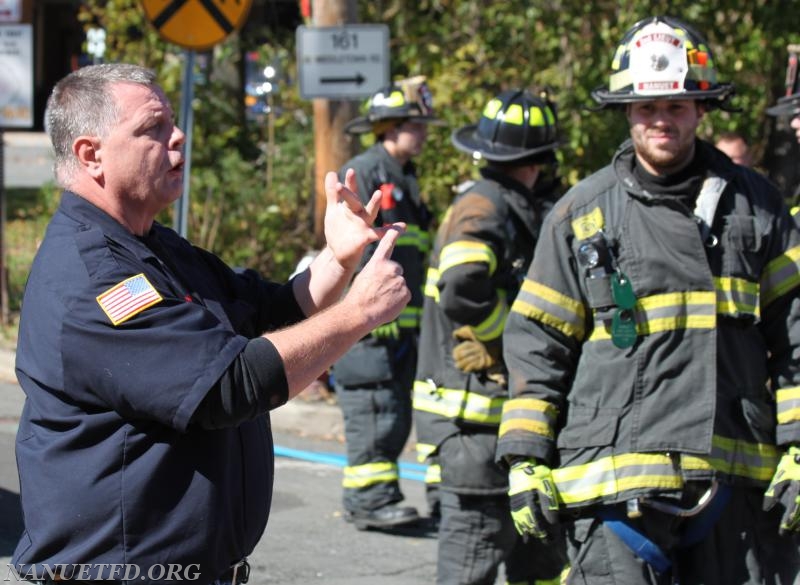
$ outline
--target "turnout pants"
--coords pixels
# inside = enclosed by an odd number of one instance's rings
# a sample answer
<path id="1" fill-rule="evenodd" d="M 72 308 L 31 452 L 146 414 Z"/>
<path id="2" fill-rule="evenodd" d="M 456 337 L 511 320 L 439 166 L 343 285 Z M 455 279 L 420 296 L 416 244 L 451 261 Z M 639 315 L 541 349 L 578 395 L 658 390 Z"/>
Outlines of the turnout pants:
<path id="1" fill-rule="evenodd" d="M 373 510 L 405 499 L 399 485 L 398 459 L 409 437 L 412 423 L 412 400 L 411 393 L 416 361 L 416 352 L 410 338 L 405 346 L 390 351 L 368 339 L 356 344 L 362 346 L 348 356 L 347 369 L 338 363 L 334 368 L 334 379 L 338 401 L 343 413 L 348 466 L 345 469 L 343 483 L 343 507 L 350 512 Z M 374 366 L 376 352 L 381 354 L 386 369 L 384 373 L 359 370 L 367 376 L 363 378 L 351 374 L 350 370 Z"/>
<path id="2" fill-rule="evenodd" d="M 732 489 L 731 498 L 723 512 L 704 539 L 690 546 L 681 547 L 680 518 L 642 507 L 643 515 L 636 524 L 637 529 L 660 548 L 672 563 L 670 570 L 659 573 L 634 553 L 602 520 L 592 516 L 576 520 L 568 526 L 567 546 L 570 563 L 567 585 L 723 585 L 792 585 L 800 582 L 800 560 L 797 537 L 777 535 L 782 510 L 762 512 L 763 490 L 739 487 Z"/>
<path id="3" fill-rule="evenodd" d="M 495 585 L 500 565 L 504 564 L 506 583 L 516 585 L 557 585 L 560 581 L 559 577 L 566 564 L 566 558 L 561 537 L 551 544 L 530 537 L 526 543 L 517 533 L 512 520 L 507 496 L 496 496 L 460 495 L 442 490 L 440 494 L 441 514 L 437 563 L 437 585 Z"/>
<path id="4" fill-rule="evenodd" d="M 556 585 L 566 562 L 563 533 L 552 543 L 546 543 L 530 537 L 526 543 L 517 533 L 512 520 L 507 492 L 507 471 L 496 464 L 494 459 L 497 437 L 494 430 L 465 428 L 464 432 L 447 438 L 439 447 L 438 455 L 441 467 L 441 480 L 440 494 L 441 516 L 439 528 L 437 571 L 437 585 L 494 585 L 500 565 L 504 565 L 507 583 L 515 585 Z"/>

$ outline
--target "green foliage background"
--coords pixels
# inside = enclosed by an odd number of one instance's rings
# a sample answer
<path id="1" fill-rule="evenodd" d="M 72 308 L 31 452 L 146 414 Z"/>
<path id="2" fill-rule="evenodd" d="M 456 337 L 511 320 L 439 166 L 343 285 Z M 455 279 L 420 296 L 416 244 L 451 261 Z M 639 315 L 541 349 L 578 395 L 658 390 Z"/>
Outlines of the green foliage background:
<path id="1" fill-rule="evenodd" d="M 768 144 L 772 126 L 764 111 L 782 91 L 787 44 L 800 42 L 800 10 L 793 0 L 719 0 L 707 2 L 674 0 L 438 0 L 358 0 L 359 21 L 386 24 L 390 27 L 392 77 L 427 74 L 437 110 L 448 126 L 431 129 L 428 147 L 417 160 L 423 189 L 435 212 L 442 212 L 452 196 L 452 187 L 476 172 L 470 160 L 450 146 L 449 133 L 461 125 L 476 121 L 484 104 L 495 93 L 509 87 L 547 88 L 557 102 L 564 143 L 561 155 L 561 174 L 570 185 L 607 163 L 626 131 L 625 121 L 618 112 L 589 112 L 591 90 L 605 83 L 614 49 L 625 31 L 642 17 L 664 13 L 684 19 L 707 36 L 715 56 L 720 80 L 736 82 L 741 113 L 714 112 L 703 122 L 702 135 L 708 138 L 724 130 L 739 130 L 751 140 L 758 161 Z M 299 99 L 296 84 L 294 32 L 248 26 L 202 57 L 195 91 L 189 238 L 237 265 L 249 265 L 276 279 L 286 278 L 306 249 L 313 246 L 313 127 L 310 102 Z M 84 22 L 102 25 L 107 31 L 108 61 L 130 61 L 158 69 L 163 86 L 179 110 L 184 51 L 161 40 L 147 22 L 137 0 L 86 0 L 82 16 Z M 268 141 L 267 121 L 247 122 L 243 110 L 243 54 L 256 50 L 264 63 L 279 64 L 284 76 L 273 102 L 280 114 L 272 119 L 274 139 Z M 171 215 L 160 219 L 171 224 Z"/>

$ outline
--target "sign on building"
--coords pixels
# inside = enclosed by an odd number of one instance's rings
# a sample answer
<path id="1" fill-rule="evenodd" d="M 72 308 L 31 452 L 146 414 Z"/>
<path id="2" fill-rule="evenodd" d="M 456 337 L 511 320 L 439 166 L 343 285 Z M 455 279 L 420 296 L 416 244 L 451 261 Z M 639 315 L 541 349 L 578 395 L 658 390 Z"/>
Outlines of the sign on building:
<path id="1" fill-rule="evenodd" d="M 0 0 L 0 23 L 19 23 L 21 19 L 22 0 Z"/>
<path id="2" fill-rule="evenodd" d="M 31 128 L 33 124 L 33 42 L 32 24 L 19 24 L 17 25 L 0 25 L 0 129 L 7 128 Z"/>

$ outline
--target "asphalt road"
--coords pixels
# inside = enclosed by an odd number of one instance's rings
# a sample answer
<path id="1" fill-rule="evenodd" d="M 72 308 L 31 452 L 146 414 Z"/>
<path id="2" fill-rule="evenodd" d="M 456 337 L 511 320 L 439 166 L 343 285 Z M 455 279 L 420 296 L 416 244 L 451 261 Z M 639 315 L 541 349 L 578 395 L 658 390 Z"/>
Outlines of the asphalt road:
<path id="1" fill-rule="evenodd" d="M 294 585 L 319 583 L 329 585 L 415 585 L 435 582 L 436 536 L 424 528 L 398 533 L 359 531 L 341 518 L 341 467 L 335 463 L 345 450 L 335 426 L 339 407 L 325 404 L 312 405 L 304 404 L 274 415 L 276 451 L 294 453 L 294 457 L 277 457 L 273 505 L 267 530 L 250 559 L 252 570 L 250 583 L 254 585 L 279 584 Z M 23 527 L 19 504 L 19 488 L 14 457 L 14 439 L 21 394 L 16 384 L 0 382 L 0 572 L 3 580 L 8 573 L 6 565 Z M 401 479 L 408 503 L 425 512 L 424 484 L 416 479 Z M 296 432 L 286 432 L 287 425 L 296 427 Z M 406 460 L 413 467 L 410 451 Z M 316 428 L 320 432 L 310 433 L 308 428 Z"/>

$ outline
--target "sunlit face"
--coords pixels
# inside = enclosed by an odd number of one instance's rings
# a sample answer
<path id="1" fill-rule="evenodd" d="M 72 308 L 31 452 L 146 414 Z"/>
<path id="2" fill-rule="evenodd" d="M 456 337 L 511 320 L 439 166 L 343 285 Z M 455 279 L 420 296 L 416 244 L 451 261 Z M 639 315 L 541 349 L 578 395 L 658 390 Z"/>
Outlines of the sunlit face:
<path id="1" fill-rule="evenodd" d="M 651 174 L 662 175 L 674 173 L 685 167 L 693 159 L 697 128 L 704 113 L 702 107 L 693 100 L 675 100 L 657 99 L 650 101 L 634 102 L 627 107 L 627 115 L 630 127 L 630 133 L 639 163 Z"/>
<path id="2" fill-rule="evenodd" d="M 167 207 L 181 196 L 183 185 L 183 157 L 182 148 L 185 138 L 184 133 L 175 125 L 173 112 L 164 94 L 160 89 L 129 83 L 118 83 L 113 88 L 120 117 L 117 124 L 101 138 L 99 152 L 105 190 L 139 207 L 155 214 Z"/>
<path id="3" fill-rule="evenodd" d="M 751 156 L 747 144 L 741 139 L 725 139 L 717 142 L 716 147 L 729 156 L 734 163 L 749 167 L 752 163 Z"/>
<path id="4" fill-rule="evenodd" d="M 798 143 L 800 143 L 800 113 L 799 113 L 793 117 L 789 125 L 794 129 Z"/>
<path id="5" fill-rule="evenodd" d="M 411 120 L 407 120 L 396 127 L 396 150 L 398 158 L 408 160 L 420 154 L 423 148 L 427 135 L 427 124 Z"/>

